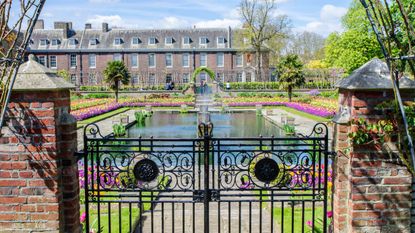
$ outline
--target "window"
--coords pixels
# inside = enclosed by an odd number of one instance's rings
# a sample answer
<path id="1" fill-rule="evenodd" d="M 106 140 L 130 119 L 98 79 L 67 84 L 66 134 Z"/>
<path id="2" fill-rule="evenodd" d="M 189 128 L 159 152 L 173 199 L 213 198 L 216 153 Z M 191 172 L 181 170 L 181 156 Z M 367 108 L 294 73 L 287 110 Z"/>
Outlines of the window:
<path id="1" fill-rule="evenodd" d="M 154 45 L 158 42 L 157 41 L 156 37 L 150 37 L 148 40 L 148 44 L 150 45 Z"/>
<path id="2" fill-rule="evenodd" d="M 138 37 L 134 37 L 133 39 L 132 37 L 132 43 L 133 45 L 137 45 L 141 43 L 141 41 Z"/>
<path id="3" fill-rule="evenodd" d="M 149 75 L 149 85 L 154 85 L 155 83 L 155 75 L 156 74 L 152 73 L 150 74 Z"/>
<path id="4" fill-rule="evenodd" d="M 189 81 L 189 73 L 185 73 L 185 75 L 184 73 L 182 79 L 183 83 L 188 83 Z"/>
<path id="5" fill-rule="evenodd" d="M 242 82 L 243 81 L 242 78 L 242 73 L 237 73 L 237 82 Z"/>
<path id="6" fill-rule="evenodd" d="M 173 65 L 173 61 L 172 54 L 167 54 L 166 53 L 165 58 L 166 67 L 172 67 Z"/>
<path id="7" fill-rule="evenodd" d="M 89 45 L 97 45 L 98 43 L 98 39 L 94 38 L 95 39 L 90 39 L 89 41 Z"/>
<path id="8" fill-rule="evenodd" d="M 217 44 L 221 44 L 222 45 L 226 43 L 225 38 L 226 37 L 218 37 L 217 40 Z"/>
<path id="9" fill-rule="evenodd" d="M 131 67 L 137 68 L 139 66 L 138 61 L 138 54 L 131 54 Z"/>
<path id="10" fill-rule="evenodd" d="M 71 46 L 75 46 L 77 44 L 77 40 L 75 38 L 71 38 L 70 40 L 69 38 L 69 45 Z"/>
<path id="11" fill-rule="evenodd" d="M 149 63 L 149 67 L 155 67 L 156 65 L 155 54 L 150 54 L 148 55 L 149 61 L 148 61 Z"/>
<path id="12" fill-rule="evenodd" d="M 139 76 L 136 74 L 132 76 L 132 84 L 134 85 L 135 84 L 139 84 Z"/>
<path id="13" fill-rule="evenodd" d="M 89 54 L 88 60 L 89 66 L 89 68 L 95 68 L 96 66 L 96 55 L 94 54 Z"/>
<path id="14" fill-rule="evenodd" d="M 122 54 L 117 53 L 113 55 L 113 60 L 116 61 L 122 61 L 123 59 L 122 58 Z"/>
<path id="15" fill-rule="evenodd" d="M 76 84 L 76 78 L 77 80 L 76 74 L 71 74 L 70 79 L 71 83 Z"/>
<path id="16" fill-rule="evenodd" d="M 46 39 L 40 39 L 40 46 L 47 46 L 48 42 L 48 40 Z"/>
<path id="17" fill-rule="evenodd" d="M 51 44 L 53 46 L 58 46 L 56 45 L 60 44 L 60 40 L 58 39 L 52 39 Z"/>
<path id="18" fill-rule="evenodd" d="M 123 42 L 122 38 L 115 38 L 114 41 L 114 45 L 121 45 Z"/>
<path id="19" fill-rule="evenodd" d="M 46 66 L 46 57 L 44 56 L 38 56 L 38 62 L 43 65 Z"/>
<path id="20" fill-rule="evenodd" d="M 237 67 L 242 67 L 243 65 L 243 55 L 241 54 L 237 54 L 236 56 L 236 60 L 235 62 Z"/>
<path id="21" fill-rule="evenodd" d="M 173 37 L 166 37 L 165 40 L 165 44 L 168 45 L 172 45 L 174 41 Z"/>
<path id="22" fill-rule="evenodd" d="M 190 45 L 191 43 L 191 38 L 189 37 L 184 37 L 183 40 L 183 45 Z"/>
<path id="23" fill-rule="evenodd" d="M 200 56 L 200 66 L 207 66 L 207 54 L 205 53 L 201 53 Z"/>
<path id="24" fill-rule="evenodd" d="M 50 60 L 49 58 L 50 62 L 50 68 L 56 69 L 57 67 L 57 57 L 55 56 L 50 56 Z"/>
<path id="25" fill-rule="evenodd" d="M 206 37 L 200 37 L 200 44 L 202 45 L 206 45 L 208 42 L 208 38 Z"/>
<path id="26" fill-rule="evenodd" d="M 220 82 L 224 83 L 224 74 L 222 73 L 216 73 L 216 81 L 220 81 Z"/>
<path id="27" fill-rule="evenodd" d="M 88 83 L 91 84 L 96 84 L 96 80 L 95 75 L 94 73 L 89 73 L 88 78 Z"/>
<path id="28" fill-rule="evenodd" d="M 70 67 L 72 68 L 76 68 L 77 64 L 77 58 L 76 54 L 71 54 L 70 57 Z"/>
<path id="29" fill-rule="evenodd" d="M 165 79 L 166 83 L 168 83 L 172 82 L 172 75 L 171 74 L 167 74 L 166 77 L 166 81 Z"/>
<path id="30" fill-rule="evenodd" d="M 200 73 L 200 81 L 206 81 L 206 74 L 207 73 L 204 72 Z"/>
<path id="31" fill-rule="evenodd" d="M 224 67 L 224 53 L 217 53 L 217 67 Z"/>
<path id="32" fill-rule="evenodd" d="M 190 59 L 189 53 L 186 53 L 182 54 L 182 66 L 185 67 L 189 67 L 189 57 Z"/>

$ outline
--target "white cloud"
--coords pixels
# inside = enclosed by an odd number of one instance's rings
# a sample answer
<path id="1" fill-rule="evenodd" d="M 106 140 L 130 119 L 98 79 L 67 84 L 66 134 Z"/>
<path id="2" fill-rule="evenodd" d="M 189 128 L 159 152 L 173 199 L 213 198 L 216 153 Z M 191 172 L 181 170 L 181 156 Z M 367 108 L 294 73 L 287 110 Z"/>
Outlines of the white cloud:
<path id="1" fill-rule="evenodd" d="M 178 18 L 176 17 L 170 16 L 164 18 L 154 25 L 154 28 L 158 28 L 156 27 L 163 28 L 181 28 L 190 26 L 189 22 L 187 20 Z"/>
<path id="2" fill-rule="evenodd" d="M 337 31 L 342 31 L 343 29 L 341 23 L 341 19 L 347 12 L 347 8 L 337 7 L 333 5 L 328 4 L 324 5 L 320 11 L 320 18 L 316 20 L 313 20 L 309 22 L 303 27 L 298 28 L 296 31 L 308 31 L 317 33 L 326 36 L 332 32 Z"/>
<path id="3" fill-rule="evenodd" d="M 110 26 L 111 27 L 115 26 L 118 27 L 126 26 L 126 24 L 122 18 L 118 15 L 107 15 L 109 16 L 101 15 L 94 15 L 93 17 L 88 19 L 87 22 L 92 24 L 93 26 L 98 27 L 104 22 L 108 23 Z"/>
<path id="4" fill-rule="evenodd" d="M 241 25 L 241 21 L 237 19 L 233 19 L 226 18 L 222 19 L 219 19 L 202 21 L 196 22 L 194 25 L 198 28 L 224 28 L 230 26 L 233 28 L 242 26 Z"/>
<path id="5" fill-rule="evenodd" d="M 118 0 L 89 0 L 89 2 L 94 3 L 116 3 L 120 1 Z"/>

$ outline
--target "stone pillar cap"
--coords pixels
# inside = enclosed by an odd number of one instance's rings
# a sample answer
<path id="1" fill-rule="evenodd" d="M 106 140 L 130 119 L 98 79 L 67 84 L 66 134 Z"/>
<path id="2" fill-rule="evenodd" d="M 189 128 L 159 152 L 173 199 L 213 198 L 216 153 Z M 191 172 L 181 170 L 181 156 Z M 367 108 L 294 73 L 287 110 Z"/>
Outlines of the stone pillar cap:
<path id="1" fill-rule="evenodd" d="M 377 58 L 374 58 L 356 70 L 349 76 L 343 79 L 336 83 L 335 87 L 342 89 L 357 90 L 386 90 L 393 89 L 392 83 L 389 70 L 386 63 L 381 60 Z M 415 89 L 415 82 L 407 77 L 402 77 L 399 82 L 400 89 Z"/>
<path id="2" fill-rule="evenodd" d="M 21 65 L 18 71 L 16 79 L 13 87 L 13 91 L 18 91 L 39 90 L 44 91 L 49 90 L 53 90 L 74 89 L 75 87 L 74 85 L 66 81 L 62 78 L 56 75 L 56 71 L 50 69 L 44 66 L 37 61 L 33 54 L 29 55 L 29 60 Z"/>

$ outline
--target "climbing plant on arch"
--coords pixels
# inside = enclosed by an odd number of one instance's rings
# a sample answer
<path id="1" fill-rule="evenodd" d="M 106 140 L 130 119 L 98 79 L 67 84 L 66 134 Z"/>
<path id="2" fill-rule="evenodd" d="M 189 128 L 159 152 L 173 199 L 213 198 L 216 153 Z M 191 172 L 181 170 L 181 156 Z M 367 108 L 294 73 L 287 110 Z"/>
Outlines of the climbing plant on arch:
<path id="1" fill-rule="evenodd" d="M 199 68 L 195 69 L 193 73 L 191 78 L 191 82 L 195 83 L 196 82 L 196 78 L 198 74 L 199 75 L 202 72 L 206 72 L 213 81 L 215 80 L 215 75 L 214 71 L 206 67 L 197 67 Z"/>

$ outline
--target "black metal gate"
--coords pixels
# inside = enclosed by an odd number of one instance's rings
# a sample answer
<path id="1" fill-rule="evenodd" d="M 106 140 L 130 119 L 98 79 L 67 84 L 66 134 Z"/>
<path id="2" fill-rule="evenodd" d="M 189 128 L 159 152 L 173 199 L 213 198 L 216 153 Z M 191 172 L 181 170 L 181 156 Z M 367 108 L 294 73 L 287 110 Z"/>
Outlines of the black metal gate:
<path id="1" fill-rule="evenodd" d="M 110 135 L 103 137 L 95 123 L 85 127 L 84 136 L 85 149 L 84 168 L 85 214 L 84 232 L 164 232 L 326 232 L 328 225 L 327 213 L 328 209 L 328 176 L 330 164 L 328 156 L 328 134 L 327 125 L 317 124 L 310 135 L 292 137 L 218 138 L 212 137 L 213 124 L 201 124 L 198 129 L 201 137 L 196 139 L 117 138 Z"/>

